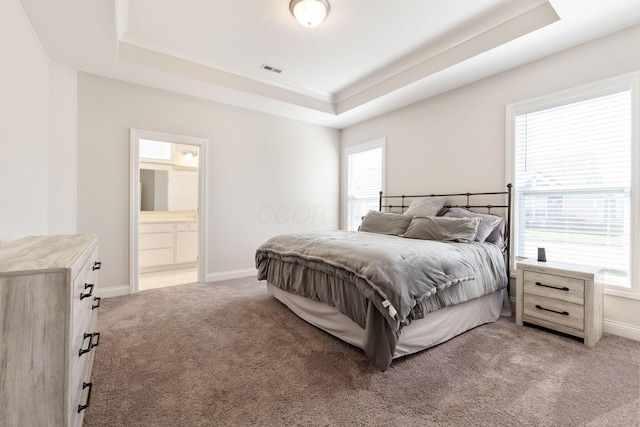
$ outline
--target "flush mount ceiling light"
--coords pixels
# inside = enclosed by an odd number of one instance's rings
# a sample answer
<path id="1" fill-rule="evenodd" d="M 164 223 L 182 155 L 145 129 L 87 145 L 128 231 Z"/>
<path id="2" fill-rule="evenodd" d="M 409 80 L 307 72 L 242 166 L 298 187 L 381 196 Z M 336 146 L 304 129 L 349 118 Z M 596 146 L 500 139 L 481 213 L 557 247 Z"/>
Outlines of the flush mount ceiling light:
<path id="1" fill-rule="evenodd" d="M 315 27 L 323 21 L 329 13 L 330 9 L 330 6 L 327 0 L 291 0 L 290 5 L 290 10 L 292 14 L 300 24 L 306 27 Z"/>

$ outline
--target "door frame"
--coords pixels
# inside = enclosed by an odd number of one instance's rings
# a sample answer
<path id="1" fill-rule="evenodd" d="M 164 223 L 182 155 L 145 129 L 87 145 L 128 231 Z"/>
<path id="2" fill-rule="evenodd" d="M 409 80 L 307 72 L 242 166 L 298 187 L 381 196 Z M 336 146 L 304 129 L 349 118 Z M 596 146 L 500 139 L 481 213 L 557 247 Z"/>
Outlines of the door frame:
<path id="1" fill-rule="evenodd" d="M 198 273 L 198 281 L 202 283 L 206 282 L 206 276 L 208 269 L 207 255 L 208 241 L 208 201 L 206 196 L 208 179 L 207 162 L 208 157 L 207 153 L 208 139 L 168 134 L 157 132 L 131 128 L 130 133 L 130 218 L 129 255 L 130 265 L 129 269 L 130 283 L 130 293 L 137 293 L 139 289 L 139 232 L 140 172 L 139 139 L 146 139 L 195 146 L 199 146 L 198 165 L 198 259 L 197 265 Z"/>

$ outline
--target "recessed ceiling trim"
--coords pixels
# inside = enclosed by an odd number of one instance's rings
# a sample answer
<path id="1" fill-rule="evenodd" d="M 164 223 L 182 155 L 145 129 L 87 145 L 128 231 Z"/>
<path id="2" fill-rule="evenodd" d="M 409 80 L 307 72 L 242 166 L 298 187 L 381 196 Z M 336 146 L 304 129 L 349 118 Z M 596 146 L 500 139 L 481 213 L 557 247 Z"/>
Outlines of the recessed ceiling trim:
<path id="1" fill-rule="evenodd" d="M 290 82 L 264 82 L 177 57 L 143 45 L 126 34 L 128 0 L 116 0 L 116 30 L 118 34 L 118 57 L 123 60 L 218 85 L 333 115 L 339 115 L 370 102 L 459 63 L 557 21 L 559 17 L 547 0 L 528 0 L 510 4 L 480 19 L 476 22 L 442 38 L 411 56 L 425 59 L 404 69 L 397 68 L 400 61 L 374 74 L 380 76 L 388 75 L 374 83 L 363 81 L 354 85 L 336 96 L 292 86 Z"/>
<path id="2" fill-rule="evenodd" d="M 491 28 L 438 53 L 411 67 L 345 98 L 338 97 L 336 108 L 337 115 L 343 113 L 410 84 L 425 78 L 492 49 L 556 22 L 560 19 L 554 9 L 549 3 L 545 3 Z"/>
<path id="3" fill-rule="evenodd" d="M 549 2 L 545 0 L 520 0 L 516 2 L 510 2 L 475 20 L 445 34 L 407 55 L 373 72 L 367 76 L 343 88 L 335 93 L 335 101 L 339 102 L 352 96 L 391 77 L 432 58 L 506 22 Z"/>
<path id="4" fill-rule="evenodd" d="M 249 93 L 319 111 L 324 113 L 335 114 L 335 107 L 333 103 L 324 101 L 289 90 L 207 66 L 141 47 L 121 40 L 118 44 L 118 57 L 123 60 L 183 76 Z"/>

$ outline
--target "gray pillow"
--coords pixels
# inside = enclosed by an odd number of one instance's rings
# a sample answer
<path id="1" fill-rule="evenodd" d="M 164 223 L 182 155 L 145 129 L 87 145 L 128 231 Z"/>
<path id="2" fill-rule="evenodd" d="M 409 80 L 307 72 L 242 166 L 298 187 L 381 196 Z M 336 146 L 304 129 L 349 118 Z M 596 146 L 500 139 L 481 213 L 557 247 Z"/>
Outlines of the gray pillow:
<path id="1" fill-rule="evenodd" d="M 405 215 L 422 217 L 435 216 L 443 207 L 446 202 L 446 197 L 420 197 L 420 198 L 413 199 L 408 208 L 404 213 Z"/>
<path id="2" fill-rule="evenodd" d="M 397 236 L 404 233 L 411 221 L 412 217 L 396 213 L 373 211 L 369 211 L 363 220 L 360 226 L 359 231 L 381 234 L 393 235 Z"/>
<path id="3" fill-rule="evenodd" d="M 495 215 L 478 213 L 461 208 L 451 207 L 444 215 L 445 217 L 466 218 L 480 218 L 480 222 L 476 236 L 474 241 L 484 242 L 487 238 L 499 225 L 503 218 Z"/>
<path id="4" fill-rule="evenodd" d="M 406 232 L 399 237 L 427 240 L 454 241 L 467 243 L 473 241 L 477 232 L 478 226 L 480 222 L 480 218 L 464 218 L 442 217 L 414 217 L 408 227 Z"/>
<path id="5" fill-rule="evenodd" d="M 486 238 L 485 242 L 492 243 L 504 250 L 506 246 L 508 233 L 507 232 L 507 223 L 505 218 L 501 218 L 500 222 L 498 224 L 494 229 L 490 235 Z"/>

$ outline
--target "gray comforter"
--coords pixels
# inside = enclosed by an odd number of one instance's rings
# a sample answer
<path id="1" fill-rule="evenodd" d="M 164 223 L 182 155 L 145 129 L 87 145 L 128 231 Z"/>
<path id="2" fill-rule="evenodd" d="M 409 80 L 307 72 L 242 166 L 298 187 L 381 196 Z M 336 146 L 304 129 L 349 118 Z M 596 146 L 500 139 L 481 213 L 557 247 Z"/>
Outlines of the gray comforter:
<path id="1" fill-rule="evenodd" d="M 259 247 L 256 253 L 256 263 L 259 278 L 287 291 L 335 306 L 365 330 L 365 352 L 374 365 L 383 370 L 389 367 L 402 327 L 436 309 L 486 295 L 506 286 L 506 275 L 501 251 L 493 244 L 468 244 L 418 240 L 361 232 L 327 231 L 321 232 L 287 234 L 274 237 Z"/>

